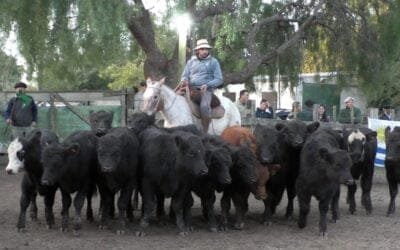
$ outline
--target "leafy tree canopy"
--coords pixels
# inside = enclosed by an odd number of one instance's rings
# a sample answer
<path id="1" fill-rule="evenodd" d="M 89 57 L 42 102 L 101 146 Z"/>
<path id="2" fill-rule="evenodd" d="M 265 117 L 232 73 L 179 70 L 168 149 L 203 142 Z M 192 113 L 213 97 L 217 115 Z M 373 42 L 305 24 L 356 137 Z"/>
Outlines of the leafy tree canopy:
<path id="1" fill-rule="evenodd" d="M 167 75 L 167 84 L 174 85 L 179 81 L 177 35 L 170 24 L 177 13 L 188 13 L 192 20 L 191 31 L 188 40 L 188 49 L 192 48 L 198 38 L 207 38 L 214 46 L 212 53 L 220 60 L 224 75 L 225 85 L 246 82 L 250 84 L 253 76 L 259 74 L 268 74 L 273 79 L 279 69 L 289 87 L 293 87 L 300 71 L 324 71 L 341 72 L 356 77 L 365 89 L 376 87 L 379 76 L 379 90 L 370 96 L 371 100 L 379 100 L 398 78 L 395 74 L 382 78 L 392 71 L 398 60 L 398 35 L 393 34 L 399 28 L 399 0 L 299 0 L 295 1 L 229 0 L 168 0 L 166 11 L 159 16 L 146 8 L 142 0 L 118 1 L 96 0 L 47 0 L 37 1 L 15 0 L 2 0 L 0 4 L 0 28 L 2 32 L 17 31 L 20 50 L 28 62 L 29 76 L 34 72 L 41 89 L 119 88 L 132 86 L 132 82 L 148 77 L 159 78 Z M 396 45 L 388 43 L 392 39 L 397 39 Z"/>

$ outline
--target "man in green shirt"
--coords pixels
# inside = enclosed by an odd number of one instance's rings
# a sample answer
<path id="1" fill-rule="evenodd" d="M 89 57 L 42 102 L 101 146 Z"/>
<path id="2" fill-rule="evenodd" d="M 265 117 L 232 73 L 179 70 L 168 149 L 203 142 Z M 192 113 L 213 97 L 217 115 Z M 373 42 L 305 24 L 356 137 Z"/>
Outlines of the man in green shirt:
<path id="1" fill-rule="evenodd" d="M 314 102 L 312 100 L 308 100 L 303 104 L 305 104 L 303 110 L 297 114 L 297 118 L 302 121 L 313 121 L 313 108 Z"/>
<path id="2" fill-rule="evenodd" d="M 353 105 L 354 101 L 354 98 L 352 97 L 347 97 L 344 101 L 346 106 L 345 107 L 345 108 L 340 110 L 338 118 L 338 121 L 341 123 L 352 124 L 357 124 L 361 122 L 361 110 Z"/>

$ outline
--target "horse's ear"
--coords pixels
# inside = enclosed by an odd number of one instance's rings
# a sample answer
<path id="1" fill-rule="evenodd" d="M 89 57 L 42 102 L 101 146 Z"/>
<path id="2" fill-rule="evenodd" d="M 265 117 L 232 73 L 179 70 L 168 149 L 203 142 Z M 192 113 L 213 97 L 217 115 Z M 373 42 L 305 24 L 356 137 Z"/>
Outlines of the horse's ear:
<path id="1" fill-rule="evenodd" d="M 164 84 L 165 82 L 166 77 L 163 77 L 160 81 L 161 84 Z"/>
<path id="2" fill-rule="evenodd" d="M 146 85 L 148 86 L 152 84 L 152 80 L 149 76 L 146 80 Z"/>

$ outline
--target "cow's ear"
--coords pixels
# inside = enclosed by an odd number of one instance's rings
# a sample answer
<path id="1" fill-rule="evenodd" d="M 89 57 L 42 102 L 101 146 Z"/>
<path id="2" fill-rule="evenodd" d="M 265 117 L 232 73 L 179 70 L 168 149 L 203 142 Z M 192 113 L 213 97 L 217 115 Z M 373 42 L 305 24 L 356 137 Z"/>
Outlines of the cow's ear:
<path id="1" fill-rule="evenodd" d="M 377 132 L 375 131 L 371 131 L 373 132 L 368 133 L 366 136 L 367 141 L 369 142 L 376 139 L 377 137 Z"/>
<path id="2" fill-rule="evenodd" d="M 324 148 L 320 148 L 322 149 L 319 149 L 319 154 L 321 158 L 325 160 L 330 162 L 331 161 L 333 160 L 332 157 L 331 153 L 327 150 L 329 149 Z"/>
<path id="3" fill-rule="evenodd" d="M 79 153 L 80 149 L 80 148 L 79 144 L 75 143 L 72 144 L 68 146 L 66 151 L 68 154 L 75 155 Z"/>
<path id="4" fill-rule="evenodd" d="M 43 133 L 39 130 L 37 130 L 32 136 L 29 140 L 30 143 L 34 143 L 36 144 L 40 143 L 41 138 L 42 134 Z"/>
<path id="5" fill-rule="evenodd" d="M 307 130 L 309 133 L 313 133 L 315 131 L 320 127 L 320 123 L 318 122 L 314 122 L 308 125 L 307 126 Z"/>
<path id="6" fill-rule="evenodd" d="M 181 136 L 177 135 L 174 138 L 176 144 L 179 149 L 181 149 L 181 150 L 186 148 L 185 145 L 186 145 L 185 141 Z"/>

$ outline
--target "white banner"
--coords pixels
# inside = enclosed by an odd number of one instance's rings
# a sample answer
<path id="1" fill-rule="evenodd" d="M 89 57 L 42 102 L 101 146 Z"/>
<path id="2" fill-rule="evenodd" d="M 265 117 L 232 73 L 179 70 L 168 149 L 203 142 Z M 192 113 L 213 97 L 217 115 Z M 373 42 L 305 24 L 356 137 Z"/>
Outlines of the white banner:
<path id="1" fill-rule="evenodd" d="M 396 126 L 400 127 L 400 121 L 393 121 L 383 120 L 368 118 L 368 128 L 373 129 L 371 130 L 377 131 L 378 147 L 375 162 L 375 166 L 380 167 L 384 167 L 384 163 L 386 150 L 385 139 L 385 130 L 387 126 L 391 127 L 391 129 Z"/>

